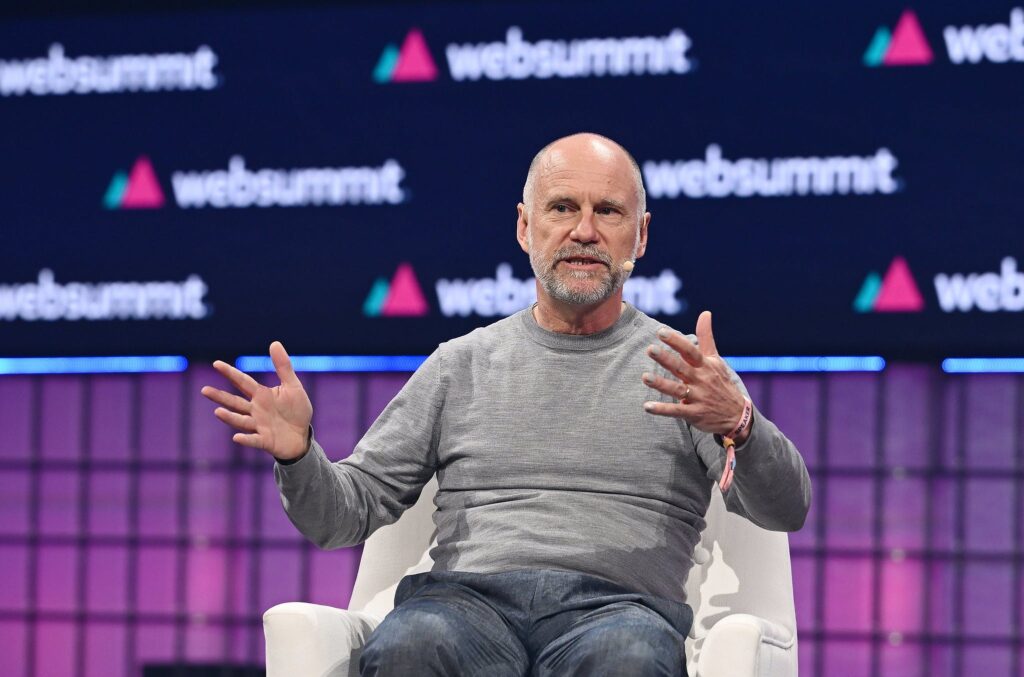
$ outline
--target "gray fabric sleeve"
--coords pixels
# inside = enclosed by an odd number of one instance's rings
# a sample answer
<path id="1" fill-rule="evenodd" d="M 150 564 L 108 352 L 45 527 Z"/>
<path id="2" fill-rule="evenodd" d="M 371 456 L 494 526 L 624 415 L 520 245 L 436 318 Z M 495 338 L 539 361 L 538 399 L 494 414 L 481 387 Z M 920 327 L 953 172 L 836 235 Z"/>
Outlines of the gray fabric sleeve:
<path id="1" fill-rule="evenodd" d="M 725 497 L 725 504 L 729 511 L 743 516 L 762 528 L 777 531 L 796 531 L 803 527 L 811 502 L 811 483 L 804 461 L 793 443 L 768 419 L 763 416 L 755 406 L 750 434 L 743 444 L 736 448 L 736 465 L 732 485 Z M 726 458 L 725 450 L 714 435 L 690 427 L 696 449 L 708 469 L 708 477 L 717 482 L 721 477 Z M 745 395 L 750 397 L 741 380 L 730 368 L 733 379 Z"/>
<path id="2" fill-rule="evenodd" d="M 437 445 L 445 395 L 439 347 L 421 366 L 384 410 L 357 445 L 352 455 L 341 462 L 331 462 L 314 438 L 310 449 L 299 461 L 286 465 L 275 463 L 274 474 L 284 508 L 289 518 L 302 534 L 322 548 L 331 549 L 362 543 L 378 528 L 395 522 L 403 511 L 415 504 L 423 487 L 435 473 L 437 462 Z"/>

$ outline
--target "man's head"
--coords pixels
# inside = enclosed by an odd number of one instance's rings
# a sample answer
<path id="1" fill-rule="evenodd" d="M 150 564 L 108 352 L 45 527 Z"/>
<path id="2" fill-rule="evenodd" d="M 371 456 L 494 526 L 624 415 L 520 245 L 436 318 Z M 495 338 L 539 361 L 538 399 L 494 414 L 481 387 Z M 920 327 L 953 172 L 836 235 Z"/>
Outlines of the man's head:
<path id="1" fill-rule="evenodd" d="M 639 167 L 631 155 L 617 143 L 600 135 L 584 133 L 561 138 L 545 146 L 532 160 L 523 192 L 523 201 L 518 207 L 517 239 L 528 254 L 540 286 L 539 293 L 545 293 L 554 300 L 571 305 L 595 305 L 618 295 L 629 274 L 621 267 L 625 261 L 640 258 L 645 252 L 650 214 L 646 212 L 646 198 Z"/>

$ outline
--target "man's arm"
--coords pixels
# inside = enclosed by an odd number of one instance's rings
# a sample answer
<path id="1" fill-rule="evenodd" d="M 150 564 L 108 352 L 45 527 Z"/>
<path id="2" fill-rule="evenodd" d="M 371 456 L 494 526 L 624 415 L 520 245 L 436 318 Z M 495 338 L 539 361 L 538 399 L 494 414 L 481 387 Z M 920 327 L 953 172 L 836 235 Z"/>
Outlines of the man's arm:
<path id="1" fill-rule="evenodd" d="M 711 328 L 711 314 L 706 311 L 698 317 L 696 342 L 666 328 L 659 331 L 659 337 L 667 347 L 651 346 L 647 353 L 675 379 L 644 373 L 643 380 L 649 387 L 677 399 L 677 403 L 647 402 L 644 407 L 649 413 L 685 419 L 689 425 L 695 446 L 712 479 L 720 480 L 727 464 L 727 452 L 721 443 L 723 435 L 731 435 L 743 416 L 749 396 L 740 379 L 718 354 Z M 730 487 L 724 492 L 726 505 L 730 511 L 743 515 L 762 528 L 794 532 L 803 525 L 810 505 L 811 492 L 809 476 L 799 452 L 772 422 L 754 409 L 748 432 L 736 434 L 736 465 Z"/>
<path id="2" fill-rule="evenodd" d="M 204 385 L 202 394 L 219 405 L 214 415 L 237 431 L 232 439 L 239 444 L 264 450 L 276 459 L 275 476 L 287 514 L 300 531 L 323 548 L 335 548 L 362 542 L 378 527 L 394 522 L 405 509 L 412 506 L 435 470 L 437 441 L 444 398 L 440 348 L 420 367 L 360 441 L 351 457 L 340 463 L 331 463 L 311 433 L 312 406 L 283 346 L 275 341 L 269 351 L 281 384 L 271 389 L 227 363 L 216 361 L 213 366 L 232 383 L 242 396 Z"/>
<path id="3" fill-rule="evenodd" d="M 274 475 L 286 513 L 301 533 L 322 548 L 329 549 L 357 544 L 364 541 L 378 528 L 395 522 L 403 511 L 415 504 L 423 487 L 435 473 L 437 462 L 437 445 L 444 400 L 439 348 L 421 366 L 384 410 L 359 443 L 350 457 L 337 463 L 331 462 L 315 439 L 311 439 L 309 451 L 296 462 L 285 464 L 275 463 Z"/>
<path id="4" fill-rule="evenodd" d="M 811 484 L 804 461 L 793 443 L 768 419 L 755 408 L 749 435 L 743 443 L 736 448 L 736 463 L 732 485 L 724 495 L 725 503 L 728 510 L 747 518 L 762 528 L 779 531 L 796 531 L 802 527 L 809 509 L 811 497 Z M 726 451 L 715 435 L 690 427 L 697 453 L 708 468 L 708 477 L 716 481 L 720 479 L 726 463 Z"/>

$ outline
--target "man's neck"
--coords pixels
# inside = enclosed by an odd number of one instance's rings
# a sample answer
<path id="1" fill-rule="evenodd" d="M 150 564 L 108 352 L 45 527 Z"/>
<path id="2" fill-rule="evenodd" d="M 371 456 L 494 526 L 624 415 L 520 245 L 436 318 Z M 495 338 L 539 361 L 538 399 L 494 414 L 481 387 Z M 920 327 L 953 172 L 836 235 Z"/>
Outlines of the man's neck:
<path id="1" fill-rule="evenodd" d="M 538 295 L 538 304 L 533 307 L 533 316 L 539 326 L 546 330 L 558 333 L 580 335 L 594 334 L 609 328 L 615 324 L 625 308 L 620 291 L 611 298 L 592 306 L 585 306 L 566 304 Z"/>

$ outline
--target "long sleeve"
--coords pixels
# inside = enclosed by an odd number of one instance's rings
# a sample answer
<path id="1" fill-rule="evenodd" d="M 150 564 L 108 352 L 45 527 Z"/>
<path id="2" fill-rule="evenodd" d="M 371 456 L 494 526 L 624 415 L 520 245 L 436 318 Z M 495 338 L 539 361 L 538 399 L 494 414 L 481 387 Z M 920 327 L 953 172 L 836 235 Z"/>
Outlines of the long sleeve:
<path id="1" fill-rule="evenodd" d="M 793 443 L 768 419 L 755 407 L 750 435 L 744 443 L 736 449 L 737 462 L 732 485 L 724 498 L 727 510 L 745 517 L 762 528 L 778 531 L 797 531 L 803 526 L 810 506 L 811 496 L 811 483 L 804 461 Z M 691 428 L 694 441 L 698 453 L 708 468 L 708 476 L 716 481 L 720 478 L 725 464 L 726 452 L 713 435 Z M 733 371 L 734 380 L 746 395 L 746 389 Z"/>
<path id="2" fill-rule="evenodd" d="M 403 511 L 415 504 L 423 487 L 435 472 L 437 464 L 437 445 L 445 397 L 439 348 L 420 367 L 372 425 L 348 459 L 332 463 L 314 438 L 306 455 L 289 465 L 275 464 L 274 475 L 286 513 L 301 533 L 322 548 L 329 549 L 362 543 L 378 528 L 395 522 Z"/>

